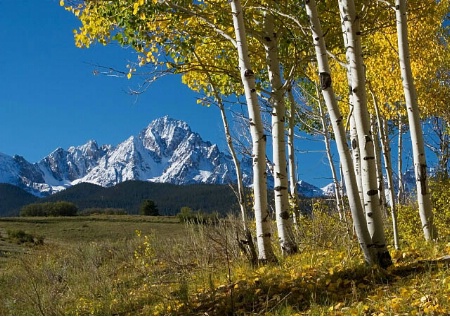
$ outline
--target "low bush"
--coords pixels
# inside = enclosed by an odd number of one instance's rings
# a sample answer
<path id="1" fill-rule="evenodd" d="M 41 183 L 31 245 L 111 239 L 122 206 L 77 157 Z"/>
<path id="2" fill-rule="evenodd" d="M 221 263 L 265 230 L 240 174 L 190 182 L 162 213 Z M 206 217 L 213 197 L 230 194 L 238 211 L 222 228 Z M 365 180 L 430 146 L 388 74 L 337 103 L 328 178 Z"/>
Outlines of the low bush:
<path id="1" fill-rule="evenodd" d="M 35 236 L 26 232 L 22 230 L 8 230 L 7 232 L 8 238 L 9 240 L 14 242 L 18 244 L 27 244 L 42 245 L 44 242 L 44 237 L 40 236 Z"/>
<path id="2" fill-rule="evenodd" d="M 218 222 L 219 216 L 217 212 L 210 213 L 206 213 L 200 210 L 194 211 L 191 208 L 187 207 L 182 207 L 180 213 L 177 214 L 177 216 L 182 223 L 205 224 L 215 224 Z"/>

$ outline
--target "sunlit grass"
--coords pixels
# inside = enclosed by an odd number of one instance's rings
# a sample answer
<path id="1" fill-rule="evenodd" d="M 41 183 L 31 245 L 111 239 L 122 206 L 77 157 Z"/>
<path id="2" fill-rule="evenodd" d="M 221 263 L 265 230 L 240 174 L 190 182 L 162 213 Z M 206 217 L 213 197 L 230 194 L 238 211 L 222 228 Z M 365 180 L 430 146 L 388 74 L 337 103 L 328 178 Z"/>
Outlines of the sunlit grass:
<path id="1" fill-rule="evenodd" d="M 234 315 L 445 315 L 450 313 L 450 261 L 445 256 L 450 254 L 448 216 L 450 210 L 442 208 L 436 219 L 442 239 L 436 242 L 425 242 L 422 237 L 415 206 L 403 207 L 400 214 L 401 250 L 389 248 L 395 264 L 387 270 L 366 266 L 351 229 L 318 202 L 315 206 L 313 218 L 302 218 L 296 234 L 301 253 L 280 260 L 279 264 L 256 267 L 250 266 L 236 243 L 242 232 L 237 219 L 228 218 L 215 225 L 174 224 L 176 218 L 158 219 L 110 216 L 63 219 L 20 219 L 20 223 L 12 220 L 0 222 L 2 242 L 7 243 L 4 231 L 20 228 L 29 234 L 45 236 L 44 246 L 20 246 L 15 256 L 7 258 L 0 276 L 0 314 L 7 315 Z M 389 219 L 385 219 L 388 237 L 391 241 Z"/>

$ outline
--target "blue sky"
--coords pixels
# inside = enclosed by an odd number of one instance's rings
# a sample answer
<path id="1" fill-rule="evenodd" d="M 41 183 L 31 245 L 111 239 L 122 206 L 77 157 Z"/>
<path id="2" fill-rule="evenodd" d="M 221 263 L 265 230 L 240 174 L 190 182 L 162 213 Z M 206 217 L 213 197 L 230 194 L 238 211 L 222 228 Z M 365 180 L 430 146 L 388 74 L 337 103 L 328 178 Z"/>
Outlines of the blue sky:
<path id="1" fill-rule="evenodd" d="M 185 121 L 206 140 L 217 143 L 223 152 L 227 150 L 219 111 L 215 107 L 207 108 L 196 104 L 197 95 L 181 84 L 179 77 L 167 77 L 156 83 L 144 94 L 137 98 L 125 93 L 131 87 L 135 87 L 136 82 L 122 78 L 93 75 L 94 63 L 124 69 L 127 62 L 136 60 L 133 52 L 114 45 L 105 46 L 95 45 L 88 49 L 75 48 L 72 30 L 79 27 L 78 19 L 58 5 L 60 0 L 0 0 L 0 41 L 2 45 L 0 56 L 0 72 L 2 76 L 0 100 L 0 152 L 10 155 L 18 154 L 31 162 L 37 162 L 57 148 L 82 145 L 92 138 L 99 143 L 116 145 L 145 128 L 152 120 L 165 115 Z M 302 151 L 314 151 L 308 154 L 299 154 L 299 175 L 301 179 L 318 186 L 330 183 L 330 173 L 324 153 L 316 152 L 323 149 L 322 143 L 298 141 Z"/>

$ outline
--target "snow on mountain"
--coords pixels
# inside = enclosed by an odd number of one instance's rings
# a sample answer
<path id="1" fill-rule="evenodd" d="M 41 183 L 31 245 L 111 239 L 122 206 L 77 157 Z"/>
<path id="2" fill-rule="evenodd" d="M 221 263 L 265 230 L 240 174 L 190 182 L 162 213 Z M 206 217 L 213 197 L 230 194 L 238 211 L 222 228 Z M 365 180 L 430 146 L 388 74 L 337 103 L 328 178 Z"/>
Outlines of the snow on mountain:
<path id="1" fill-rule="evenodd" d="M 333 182 L 329 184 L 321 188 L 320 188 L 323 193 L 324 196 L 330 197 L 334 197 L 335 195 L 335 190 L 336 186 L 335 186 L 334 182 Z"/>
<path id="2" fill-rule="evenodd" d="M 70 186 L 72 182 L 84 176 L 97 165 L 99 160 L 107 153 L 110 148 L 109 146 L 98 147 L 97 143 L 92 140 L 83 145 L 76 147 L 73 146 L 66 150 L 59 148 L 54 151 L 38 163 L 39 169 L 43 172 L 45 183 L 46 183 L 52 186 Z"/>
<path id="3" fill-rule="evenodd" d="M 60 147 L 37 163 L 29 163 L 22 157 L 17 155 L 13 157 L 0 153 L 0 182 L 16 185 L 38 196 L 45 196 L 59 191 L 78 183 L 85 182 L 97 184 L 105 187 L 112 186 L 127 180 L 141 180 L 155 182 L 178 184 L 192 184 L 196 183 L 217 184 L 236 183 L 235 168 L 231 157 L 219 150 L 218 146 L 202 139 L 200 135 L 192 131 L 186 122 L 170 118 L 166 116 L 153 121 L 136 136 L 132 136 L 116 146 L 107 145 L 99 146 L 93 139 L 80 146 L 72 146 L 66 150 Z M 304 181 L 299 181 L 297 185 L 299 194 L 304 197 L 334 196 L 334 184 L 319 188 Z M 241 161 L 241 166 L 244 185 L 251 186 L 252 182 L 252 158 L 245 157 Z M 268 186 L 273 188 L 273 177 L 268 173 Z M 408 180 L 410 175 L 405 173 Z"/>
<path id="4" fill-rule="evenodd" d="M 34 165 L 19 156 L 11 157 L 0 153 L 0 182 L 10 183 L 21 187 L 35 194 L 46 195 L 56 192 L 81 182 L 88 182 L 107 187 L 128 180 L 140 180 L 178 184 L 204 183 L 209 184 L 223 184 L 236 182 L 234 166 L 231 157 L 220 151 L 218 146 L 202 139 L 198 133 L 193 132 L 185 122 L 173 119 L 166 116 L 153 121 L 136 136 L 132 136 L 116 146 L 105 145 L 100 147 L 93 139 L 82 146 L 73 146 L 66 150 L 60 147 Z M 243 164 L 244 181 L 247 186 L 251 180 L 251 164 Z"/>
<path id="5" fill-rule="evenodd" d="M 235 181 L 234 169 L 231 159 L 219 150 L 217 146 L 202 140 L 199 134 L 193 132 L 185 122 L 164 117 L 154 121 L 137 136 L 133 136 L 102 156 L 97 165 L 73 183 L 88 182 L 104 186 L 111 186 L 127 180 L 143 180 L 157 182 L 179 184 L 204 183 L 211 184 L 223 184 Z"/>
<path id="6" fill-rule="evenodd" d="M 300 180 L 297 184 L 297 190 L 300 196 L 311 198 L 320 197 L 326 196 L 323 190 L 315 186 L 304 181 Z"/>
<path id="7" fill-rule="evenodd" d="M 16 155 L 13 157 L 0 153 L 0 182 L 14 185 L 26 189 L 33 194 L 37 195 L 51 191 L 51 188 L 45 182 L 42 173 L 37 166 L 26 161 L 23 157 Z"/>

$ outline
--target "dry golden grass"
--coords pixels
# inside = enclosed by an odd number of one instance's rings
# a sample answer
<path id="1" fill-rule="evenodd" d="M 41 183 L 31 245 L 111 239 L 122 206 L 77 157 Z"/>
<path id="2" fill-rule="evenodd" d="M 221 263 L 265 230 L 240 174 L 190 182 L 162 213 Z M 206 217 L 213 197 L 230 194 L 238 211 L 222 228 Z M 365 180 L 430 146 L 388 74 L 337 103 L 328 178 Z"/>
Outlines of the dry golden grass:
<path id="1" fill-rule="evenodd" d="M 240 230 L 237 220 L 230 217 L 215 225 L 193 225 L 176 223 L 176 218 L 162 218 L 115 216 L 45 219 L 10 219 L 0 222 L 3 242 L 7 243 L 4 231 L 19 228 L 32 234 L 45 236 L 44 246 L 17 246 L 21 251 L 3 263 L 0 279 L 0 315 L 205 315 L 404 315 L 450 315 L 450 262 L 445 256 L 450 254 L 450 243 L 448 222 L 450 213 L 436 202 L 436 208 L 443 209 L 437 218 L 441 237 L 440 241 L 427 243 L 422 238 L 416 210 L 413 206 L 402 208 L 400 213 L 401 251 L 390 250 L 395 264 L 387 270 L 365 266 L 354 236 L 347 232 L 347 226 L 320 204 L 315 205 L 314 218 L 302 218 L 296 234 L 300 247 L 299 254 L 282 259 L 278 265 L 251 267 L 236 243 Z M 390 225 L 386 218 L 386 231 L 389 237 Z"/>

